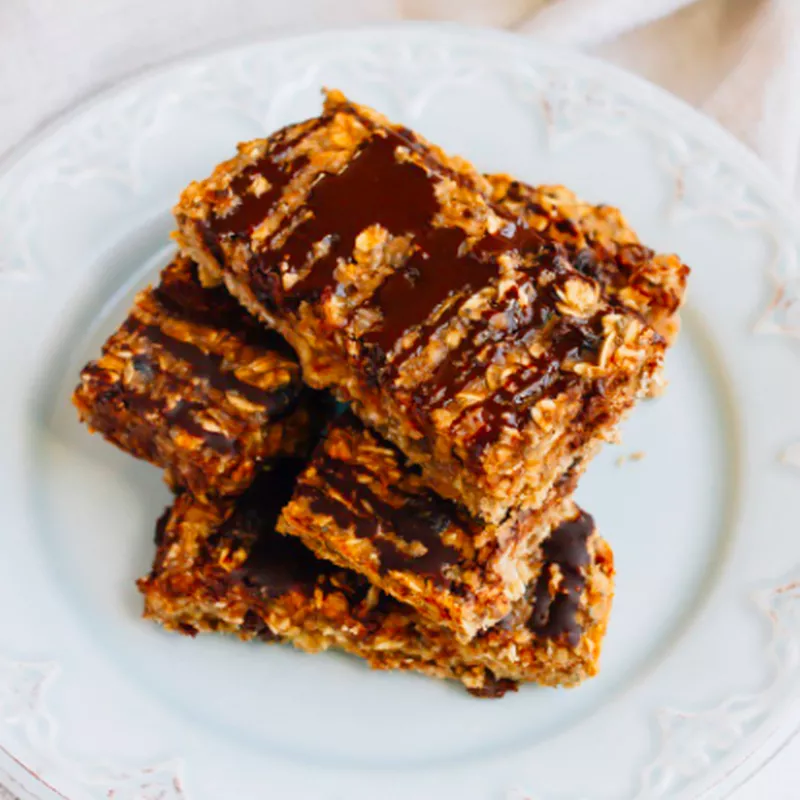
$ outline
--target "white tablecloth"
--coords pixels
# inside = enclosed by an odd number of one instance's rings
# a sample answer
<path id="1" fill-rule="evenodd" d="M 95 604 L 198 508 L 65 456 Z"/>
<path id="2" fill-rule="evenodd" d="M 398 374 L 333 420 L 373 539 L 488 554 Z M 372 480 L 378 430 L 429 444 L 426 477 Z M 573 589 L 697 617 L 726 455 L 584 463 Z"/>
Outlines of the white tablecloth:
<path id="1" fill-rule="evenodd" d="M 402 19 L 446 19 L 500 26 L 581 48 L 644 75 L 712 115 L 753 148 L 789 189 L 799 192 L 798 157 L 800 150 L 800 0 L 290 0 L 0 0 L 0 156 L 31 132 L 87 94 L 147 66 L 237 39 L 348 23 Z M 800 739 L 785 749 L 764 771 L 736 794 L 736 800 L 798 800 L 800 791 Z M 1 786 L 0 800 L 7 800 Z"/>

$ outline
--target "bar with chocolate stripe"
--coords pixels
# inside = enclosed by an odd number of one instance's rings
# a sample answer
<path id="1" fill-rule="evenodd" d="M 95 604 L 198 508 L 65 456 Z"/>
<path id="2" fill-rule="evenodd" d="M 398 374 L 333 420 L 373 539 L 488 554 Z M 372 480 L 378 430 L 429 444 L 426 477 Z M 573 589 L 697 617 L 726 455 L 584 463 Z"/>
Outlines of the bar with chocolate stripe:
<path id="1" fill-rule="evenodd" d="M 532 558 L 545 538 L 574 508 L 575 475 L 569 472 L 555 484 L 542 507 L 513 513 L 499 525 L 476 520 L 454 502 L 440 497 L 427 487 L 418 469 L 409 466 L 399 450 L 372 432 L 350 413 L 333 420 L 297 480 L 297 487 L 278 524 L 278 531 L 297 537 L 318 556 L 361 575 L 388 594 L 416 609 L 423 618 L 447 628 L 461 641 L 467 641 L 508 615 L 531 583 L 536 563 Z"/>
<path id="2" fill-rule="evenodd" d="M 660 370 L 665 342 L 640 314 L 613 300 L 598 279 L 572 263 L 567 248 L 539 234 L 525 219 L 492 201 L 493 186 L 464 160 L 450 157 L 416 134 L 331 91 L 321 116 L 283 129 L 270 138 L 247 143 L 206 180 L 188 186 L 175 209 L 180 247 L 200 264 L 202 280 L 210 284 L 224 280 L 230 291 L 252 312 L 281 333 L 298 353 L 306 382 L 317 388 L 331 387 L 362 418 L 420 467 L 424 481 L 438 493 L 461 504 L 476 518 L 499 525 L 514 511 L 538 508 L 567 471 L 585 463 L 600 441 L 612 437 L 619 420 L 644 393 Z"/>
<path id="3" fill-rule="evenodd" d="M 591 517 L 574 506 L 531 557 L 531 589 L 499 624 L 462 644 L 449 631 L 424 619 L 411 608 L 382 593 L 361 576 L 314 557 L 296 538 L 279 535 L 274 529 L 284 503 L 289 502 L 302 461 L 286 461 L 259 475 L 250 489 L 238 499 L 199 500 L 187 492 L 179 496 L 157 526 L 157 553 L 151 573 L 138 582 L 145 599 L 145 616 L 169 629 L 190 635 L 211 631 L 232 633 L 244 639 L 289 642 L 308 653 L 337 648 L 364 659 L 372 668 L 420 671 L 430 676 L 460 681 L 476 696 L 497 697 L 525 682 L 570 687 L 595 674 L 613 595 L 613 559 L 609 546 L 596 533 Z"/>
<path id="4" fill-rule="evenodd" d="M 194 494 L 236 494 L 249 486 L 262 461 L 280 455 L 304 453 L 309 444 L 312 427 L 312 401 L 302 383 L 298 361 L 281 337 L 254 321 L 222 287 L 205 288 L 199 283 L 196 265 L 180 255 L 162 271 L 158 285 L 141 292 L 123 325 L 105 342 L 100 358 L 86 365 L 72 399 L 83 422 L 123 450 L 167 470 L 167 480 L 174 486 L 189 488 Z"/>

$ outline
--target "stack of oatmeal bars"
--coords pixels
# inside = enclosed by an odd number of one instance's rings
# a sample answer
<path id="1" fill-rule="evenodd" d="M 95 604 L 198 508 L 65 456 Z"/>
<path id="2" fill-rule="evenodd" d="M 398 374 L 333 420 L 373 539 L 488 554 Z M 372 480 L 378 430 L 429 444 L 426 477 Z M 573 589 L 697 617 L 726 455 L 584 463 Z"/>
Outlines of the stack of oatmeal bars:
<path id="1" fill-rule="evenodd" d="M 689 269 L 676 257 L 646 249 L 616 209 L 584 203 L 563 187 L 531 187 L 505 176 L 486 176 L 408 130 L 330 90 L 320 116 L 239 146 L 237 155 L 185 189 L 175 210 L 179 251 L 154 286 L 140 293 L 128 317 L 84 371 L 73 398 L 83 422 L 119 447 L 162 468 L 176 498 L 156 524 L 156 557 L 150 574 L 139 581 L 147 617 L 184 634 L 217 631 L 293 644 L 309 653 L 337 647 L 381 669 L 409 669 L 461 681 L 474 695 L 499 696 L 523 682 L 571 686 L 596 673 L 613 596 L 613 552 L 571 495 L 589 461 L 638 399 L 655 392 L 666 349 L 674 339 Z"/>

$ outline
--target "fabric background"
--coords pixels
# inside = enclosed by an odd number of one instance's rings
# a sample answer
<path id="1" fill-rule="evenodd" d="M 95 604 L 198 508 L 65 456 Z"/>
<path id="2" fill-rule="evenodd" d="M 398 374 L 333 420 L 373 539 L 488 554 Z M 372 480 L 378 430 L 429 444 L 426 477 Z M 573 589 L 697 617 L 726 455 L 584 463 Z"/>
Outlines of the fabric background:
<path id="1" fill-rule="evenodd" d="M 290 0 L 0 0 L 0 158 L 36 129 L 90 93 L 148 66 L 248 37 L 276 35 L 335 25 L 408 19 L 452 20 L 502 27 L 588 51 L 658 83 L 715 118 L 757 152 L 789 190 L 799 193 L 798 156 L 800 152 L 800 0 Z M 800 792 L 800 740 L 787 747 L 763 772 L 735 795 L 736 800 L 798 800 Z M 0 787 L 0 800 L 14 797 Z"/>

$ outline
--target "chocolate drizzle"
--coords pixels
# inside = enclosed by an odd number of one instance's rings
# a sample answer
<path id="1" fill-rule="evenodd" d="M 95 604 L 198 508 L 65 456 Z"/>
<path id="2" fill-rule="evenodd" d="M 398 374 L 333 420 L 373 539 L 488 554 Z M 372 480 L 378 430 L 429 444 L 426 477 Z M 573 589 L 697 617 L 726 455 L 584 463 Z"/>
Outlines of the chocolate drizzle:
<path id="1" fill-rule="evenodd" d="M 307 136 L 322 125 L 325 118 L 321 117 L 313 121 L 283 128 L 271 137 L 271 146 L 261 158 L 247 167 L 231 181 L 227 193 L 230 197 L 237 198 L 237 203 L 230 212 L 222 216 L 215 216 L 203 223 L 203 234 L 207 244 L 211 243 L 219 249 L 219 244 L 222 239 L 247 237 L 268 215 L 271 209 L 282 196 L 283 191 L 295 175 L 307 162 L 307 158 L 301 155 L 293 159 L 288 158 L 289 151 L 296 140 L 291 134 L 298 132 L 302 136 Z M 254 191 L 256 178 L 266 187 L 262 192 Z"/>
<path id="2" fill-rule="evenodd" d="M 379 328 L 367 335 L 366 340 L 380 348 L 383 353 L 391 351 L 399 339 L 412 328 L 425 322 L 443 302 L 457 294 L 473 293 L 485 287 L 497 274 L 497 265 L 482 261 L 475 251 L 462 252 L 467 237 L 459 228 L 430 228 L 424 233 L 419 233 L 415 242 L 420 248 L 401 269 L 389 276 L 376 293 L 376 305 L 383 311 L 383 323 Z"/>
<path id="3" fill-rule="evenodd" d="M 588 540 L 594 529 L 594 521 L 590 515 L 582 511 L 577 518 L 563 523 L 547 538 L 542 546 L 542 556 L 545 564 L 533 588 L 532 612 L 527 624 L 529 629 L 538 636 L 553 639 L 563 638 L 573 648 L 579 644 L 582 630 L 578 617 L 582 593 L 586 584 L 584 569 L 591 564 L 591 556 L 588 549 Z M 553 569 L 557 569 L 560 574 L 560 581 L 554 595 L 550 586 Z"/>
<path id="4" fill-rule="evenodd" d="M 328 248 L 326 254 L 317 259 L 307 276 L 293 287 L 284 301 L 291 308 L 296 308 L 304 300 L 315 300 L 335 287 L 334 271 L 339 259 L 349 260 L 352 256 L 357 235 L 372 225 L 380 225 L 395 235 L 415 234 L 429 226 L 438 207 L 433 190 L 433 184 L 424 169 L 412 163 L 398 163 L 395 154 L 396 148 L 405 142 L 390 132 L 386 137 L 374 136 L 355 156 L 340 174 L 324 176 L 311 191 L 307 201 L 298 213 L 310 217 L 295 228 L 282 248 L 262 254 L 252 268 L 254 277 L 277 264 L 284 263 L 297 270 L 307 264 L 317 243 L 324 242 Z"/>
<path id="5" fill-rule="evenodd" d="M 206 410 L 203 404 L 181 399 L 171 408 L 166 408 L 165 402 L 149 394 L 136 393 L 119 382 L 98 398 L 98 409 L 120 403 L 134 414 L 145 415 L 151 411 L 161 413 L 167 423 L 203 440 L 205 444 L 220 455 L 227 455 L 236 451 L 238 443 L 217 432 L 206 430 L 194 417 L 194 412 Z M 155 441 L 156 428 L 149 422 L 139 425 L 131 423 L 130 434 L 136 436 L 137 444 L 148 452 L 148 458 L 155 460 L 157 456 Z M 133 358 L 134 368 L 148 381 L 153 380 L 158 370 L 158 365 L 149 355 L 141 354 Z M 171 392 L 180 393 L 182 389 L 170 376 L 162 376 L 166 388 Z"/>
<path id="6" fill-rule="evenodd" d="M 350 530 L 356 537 L 370 540 L 378 552 L 381 573 L 391 570 L 407 571 L 428 577 L 439 584 L 447 583 L 446 568 L 462 558 L 457 549 L 443 542 L 442 536 L 458 519 L 457 511 L 451 503 L 429 492 L 418 494 L 403 493 L 394 487 L 392 493 L 375 491 L 380 478 L 365 467 L 336 459 L 331 453 L 324 452 L 324 442 L 319 453 L 313 462 L 319 486 L 305 481 L 298 487 L 298 497 L 307 497 L 314 513 L 331 517 L 341 530 Z M 425 553 L 413 555 L 403 545 L 413 548 L 424 547 Z M 399 547 L 392 538 L 399 539 L 402 543 Z"/>
<path id="7" fill-rule="evenodd" d="M 530 408 L 542 398 L 561 394 L 580 382 L 579 375 L 561 370 L 565 361 L 582 361 L 597 352 L 602 341 L 602 314 L 595 319 L 587 322 L 560 319 L 556 324 L 550 345 L 542 355 L 532 359 L 531 363 L 523 369 L 511 375 L 503 386 L 491 394 L 480 410 L 481 427 L 472 440 L 472 453 L 477 456 L 488 446 L 496 441 L 503 427 L 520 428 L 528 416 Z"/>
<path id="8" fill-rule="evenodd" d="M 602 313 L 589 320 L 554 318 L 558 280 L 538 289 L 533 281 L 527 279 L 508 290 L 502 306 L 496 304 L 485 312 L 482 318 L 474 322 L 459 344 L 438 367 L 426 382 L 416 388 L 416 402 L 431 410 L 446 406 L 474 381 L 482 378 L 490 365 L 503 363 L 509 351 L 527 343 L 530 338 L 549 325 L 550 346 L 543 353 L 509 375 L 504 384 L 491 393 L 481 405 L 469 407 L 451 423 L 451 431 L 458 427 L 466 414 L 472 415 L 476 430 L 470 443 L 470 453 L 477 459 L 486 447 L 494 443 L 505 426 L 520 427 L 528 417 L 531 406 L 544 397 L 562 393 L 580 382 L 579 376 L 561 369 L 564 362 L 588 359 L 597 353 L 602 342 Z M 558 248 L 545 244 L 536 254 L 537 262 L 561 278 L 570 271 Z M 455 304 L 437 321 L 440 329 L 458 312 Z M 395 370 L 407 354 L 402 354 L 392 363 Z M 533 298 L 532 302 L 522 303 L 518 300 L 522 294 Z M 503 315 L 503 324 L 493 325 L 499 313 Z"/>
<path id="9" fill-rule="evenodd" d="M 174 407 L 164 412 L 164 418 L 171 425 L 175 425 L 191 435 L 201 438 L 205 444 L 220 455 L 225 455 L 235 452 L 237 443 L 220 433 L 205 429 L 193 416 L 193 412 L 202 411 L 205 407 L 198 403 L 194 403 L 181 399 L 176 403 Z"/>
<path id="10" fill-rule="evenodd" d="M 115 398 L 129 409 L 140 414 L 157 410 L 169 424 L 203 440 L 204 444 L 222 456 L 236 452 L 238 444 L 221 433 L 204 428 L 197 418 L 196 414 L 207 410 L 207 404 L 186 398 L 192 393 L 175 375 L 161 370 L 154 348 L 162 349 L 191 367 L 192 378 L 207 381 L 210 386 L 224 392 L 233 391 L 264 408 L 270 417 L 277 417 L 290 409 L 302 388 L 298 368 L 290 380 L 272 391 L 267 391 L 238 379 L 232 369 L 228 369 L 222 356 L 205 352 L 202 348 L 171 336 L 157 325 L 148 325 L 131 315 L 124 324 L 123 329 L 142 338 L 149 347 L 133 356 L 131 362 L 140 383 L 147 385 L 155 381 L 169 394 L 184 395 L 171 409 L 150 393 L 140 394 L 121 383 L 110 401 Z M 292 351 L 278 335 L 261 327 L 251 319 L 223 287 L 205 289 L 200 285 L 196 265 L 186 259 L 178 259 L 163 271 L 159 285 L 150 292 L 150 297 L 169 318 L 229 331 L 254 346 L 279 352 L 288 359 L 293 359 Z M 143 426 L 139 444 L 154 453 L 153 443 L 144 441 L 145 434 L 151 427 Z"/>
<path id="11" fill-rule="evenodd" d="M 162 271 L 160 283 L 151 290 L 151 296 L 165 314 L 174 319 L 230 332 L 250 346 L 276 351 L 288 358 L 294 359 L 293 351 L 281 336 L 255 320 L 222 285 L 206 288 L 201 285 L 197 270 L 197 265 L 187 259 L 179 258 Z"/>
<path id="12" fill-rule="evenodd" d="M 281 511 L 291 498 L 297 477 L 305 466 L 301 460 L 285 459 L 276 463 L 271 469 L 261 472 L 245 493 L 237 500 L 234 511 L 209 542 L 212 547 L 220 541 L 233 540 L 237 546 L 249 547 L 249 554 L 245 562 L 232 576 L 269 597 L 282 596 L 293 590 L 309 594 L 319 582 L 338 571 L 331 563 L 318 559 L 295 537 L 281 535 L 274 530 Z"/>
<path id="13" fill-rule="evenodd" d="M 297 393 L 296 389 L 285 389 L 276 392 L 268 391 L 239 380 L 231 369 L 226 369 L 224 358 L 218 354 L 207 353 L 198 346 L 171 336 L 155 325 L 145 325 L 135 322 L 133 329 L 150 342 L 159 346 L 175 358 L 189 364 L 193 372 L 193 377 L 207 380 L 212 387 L 222 392 L 234 391 L 253 403 L 264 407 L 270 416 L 276 415 L 286 410 Z"/>

